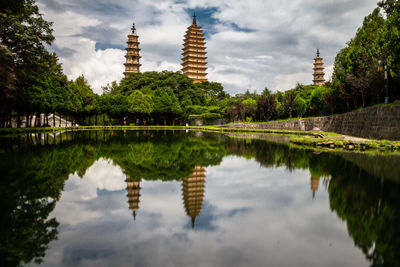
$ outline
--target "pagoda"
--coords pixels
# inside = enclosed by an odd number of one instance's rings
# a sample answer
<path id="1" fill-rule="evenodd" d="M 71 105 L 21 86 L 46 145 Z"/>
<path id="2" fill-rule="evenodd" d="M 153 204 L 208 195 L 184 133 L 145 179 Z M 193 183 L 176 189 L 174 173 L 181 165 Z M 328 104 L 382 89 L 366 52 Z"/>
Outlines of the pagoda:
<path id="1" fill-rule="evenodd" d="M 319 182 L 320 178 L 318 177 L 314 177 L 312 174 L 311 176 L 310 186 L 312 193 L 312 195 L 313 199 L 314 199 L 316 191 L 317 191 L 319 186 Z"/>
<path id="2" fill-rule="evenodd" d="M 141 65 L 139 61 L 141 57 L 139 54 L 140 49 L 139 46 L 138 36 L 136 32 L 135 24 L 133 22 L 133 25 L 131 29 L 131 33 L 128 36 L 128 38 L 126 50 L 127 52 L 125 56 L 126 60 L 126 63 L 124 63 L 125 67 L 125 71 L 124 74 L 126 78 L 130 73 L 138 73 Z"/>
<path id="3" fill-rule="evenodd" d="M 207 73 L 206 74 L 207 66 L 206 68 L 207 61 L 206 63 L 205 40 L 201 28 L 197 24 L 196 19 L 196 15 L 194 12 L 193 19 L 193 23 L 188 27 L 185 35 L 183 51 L 182 56 L 182 72 L 190 78 L 196 83 L 198 82 L 207 81 L 206 77 Z"/>
<path id="4" fill-rule="evenodd" d="M 199 214 L 201 210 L 204 196 L 205 180 L 205 168 L 201 166 L 196 166 L 193 171 L 191 175 L 187 177 L 182 180 L 182 192 L 185 210 L 187 215 L 191 217 L 192 225 L 193 229 L 195 225 L 195 219 Z"/>
<path id="5" fill-rule="evenodd" d="M 136 219 L 136 213 L 139 208 L 140 196 L 140 188 L 141 190 L 140 183 L 140 179 L 133 179 L 127 175 L 127 179 L 125 181 L 127 184 L 127 190 L 128 194 L 127 195 L 128 199 L 129 207 L 132 211 L 134 220 Z"/>
<path id="6" fill-rule="evenodd" d="M 314 60 L 314 75 L 313 73 L 314 78 L 313 81 L 314 85 L 320 86 L 324 85 L 325 81 L 324 76 L 325 73 L 323 72 L 324 70 L 322 58 L 320 57 L 320 53 L 318 48 L 317 50 L 317 55 L 315 59 Z"/>

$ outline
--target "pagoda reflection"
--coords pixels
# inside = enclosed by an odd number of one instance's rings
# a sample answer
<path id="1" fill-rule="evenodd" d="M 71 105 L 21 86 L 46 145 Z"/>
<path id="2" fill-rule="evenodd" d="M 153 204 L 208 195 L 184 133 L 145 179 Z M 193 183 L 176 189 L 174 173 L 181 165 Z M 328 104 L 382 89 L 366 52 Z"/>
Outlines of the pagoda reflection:
<path id="1" fill-rule="evenodd" d="M 312 196 L 314 200 L 315 196 L 315 195 L 318 190 L 320 182 L 320 179 L 322 179 L 322 182 L 326 190 L 327 186 L 328 187 L 331 177 L 329 176 L 318 177 L 311 175 L 310 184 L 310 188 L 312 192 Z"/>
<path id="2" fill-rule="evenodd" d="M 141 180 L 140 178 L 138 179 L 132 178 L 128 175 L 125 181 L 127 185 L 127 198 L 128 196 L 129 209 L 132 210 L 134 221 L 136 218 L 137 210 L 139 209 L 140 195 L 140 188 L 141 190 L 140 184 Z"/>
<path id="3" fill-rule="evenodd" d="M 201 210 L 204 196 L 205 186 L 205 167 L 201 166 L 196 166 L 193 171 L 191 175 L 187 177 L 182 180 L 182 193 L 184 205 L 185 210 L 187 215 L 191 218 L 192 224 L 192 228 L 196 227 L 195 226 L 195 219 L 199 214 Z"/>
<path id="4" fill-rule="evenodd" d="M 311 177 L 310 186 L 311 188 L 313 200 L 315 198 L 315 194 L 318 189 L 319 185 L 320 177 L 314 177 L 312 174 Z"/>

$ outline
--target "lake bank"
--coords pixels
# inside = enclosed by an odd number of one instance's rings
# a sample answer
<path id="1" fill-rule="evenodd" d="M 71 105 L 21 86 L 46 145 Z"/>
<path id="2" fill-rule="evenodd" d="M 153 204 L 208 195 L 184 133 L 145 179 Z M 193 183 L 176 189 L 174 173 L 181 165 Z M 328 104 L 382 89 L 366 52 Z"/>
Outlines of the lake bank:
<path id="1" fill-rule="evenodd" d="M 320 117 L 298 118 L 294 118 L 283 120 L 265 122 L 245 123 L 231 123 L 223 126 L 225 127 L 234 128 L 269 129 L 291 130 L 300 131 L 309 131 L 316 130 L 326 132 L 333 132 L 345 135 L 371 139 L 377 139 L 400 140 L 400 105 L 397 103 L 386 105 L 377 105 L 364 108 L 341 114 Z"/>
<path id="2" fill-rule="evenodd" d="M 281 130 L 275 129 L 234 128 L 219 126 L 78 126 L 76 127 L 63 127 L 7 128 L 0 129 L 0 135 L 9 135 L 29 133 L 56 133 L 62 131 L 75 131 L 98 130 L 122 130 L 126 131 L 143 130 L 152 130 L 163 131 L 172 130 L 201 131 L 219 133 L 230 133 L 244 135 L 241 137 L 253 139 L 257 137 L 253 135 L 263 135 L 274 136 L 273 139 L 278 139 L 285 143 L 317 149 L 339 150 L 350 151 L 366 151 L 383 152 L 400 151 L 400 141 L 379 140 L 359 138 L 330 132 L 312 131 Z M 282 136 L 285 138 L 278 138 L 275 136 Z M 247 135 L 252 134 L 252 136 Z"/>

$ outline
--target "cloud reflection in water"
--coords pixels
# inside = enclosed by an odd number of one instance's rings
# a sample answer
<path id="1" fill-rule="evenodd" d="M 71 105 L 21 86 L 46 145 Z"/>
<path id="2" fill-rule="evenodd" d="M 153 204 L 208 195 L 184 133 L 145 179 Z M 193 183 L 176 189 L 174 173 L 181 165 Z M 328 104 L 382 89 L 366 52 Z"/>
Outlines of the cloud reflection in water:
<path id="1" fill-rule="evenodd" d="M 283 263 L 287 266 L 365 266 L 366 262 L 361 252 L 354 247 L 352 239 L 348 236 L 346 226 L 329 209 L 328 193 L 321 187 L 313 201 L 310 189 L 310 174 L 308 170 L 296 170 L 290 173 L 282 167 L 274 168 L 262 168 L 256 161 L 234 156 L 224 157 L 220 166 L 206 168 L 205 191 L 201 211 L 196 219 L 195 229 L 191 230 L 191 218 L 186 214 L 182 197 L 182 182 L 141 181 L 140 203 L 135 222 L 128 207 L 125 177 L 119 168 L 104 160 L 99 160 L 90 168 L 82 179 L 73 174 L 66 183 L 66 190 L 53 213 L 60 223 L 59 240 L 52 243 L 46 254 L 44 265 L 87 266 L 222 266 L 277 266 Z"/>

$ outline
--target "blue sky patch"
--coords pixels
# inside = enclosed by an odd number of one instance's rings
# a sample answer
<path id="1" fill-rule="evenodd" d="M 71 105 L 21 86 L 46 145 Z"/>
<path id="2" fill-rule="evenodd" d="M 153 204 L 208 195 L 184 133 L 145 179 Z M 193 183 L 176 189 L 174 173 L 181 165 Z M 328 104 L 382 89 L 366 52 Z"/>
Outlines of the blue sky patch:
<path id="1" fill-rule="evenodd" d="M 197 22 L 197 23 L 202 29 L 206 39 L 207 38 L 215 33 L 216 33 L 215 26 L 215 25 L 220 23 L 218 19 L 216 19 L 213 15 L 218 11 L 218 7 L 211 7 L 209 8 L 203 8 L 189 9 L 185 9 L 185 10 L 191 18 L 193 17 L 193 13 L 196 12 Z"/>
<path id="2" fill-rule="evenodd" d="M 125 46 L 123 45 L 114 45 L 106 43 L 102 43 L 96 42 L 95 48 L 96 52 L 98 50 L 104 50 L 110 48 L 119 49 L 124 50 L 125 48 Z"/>

